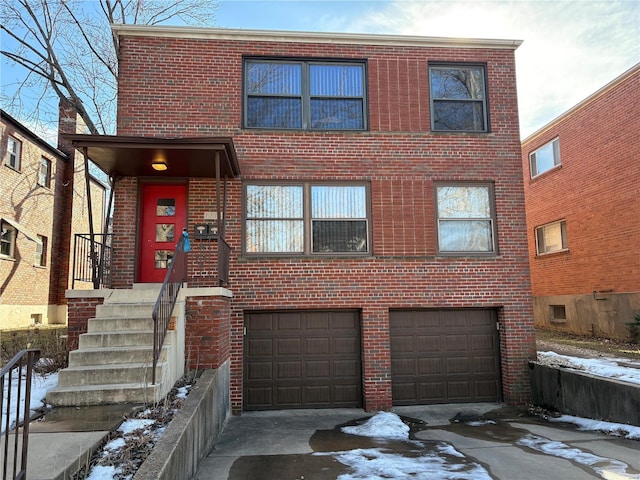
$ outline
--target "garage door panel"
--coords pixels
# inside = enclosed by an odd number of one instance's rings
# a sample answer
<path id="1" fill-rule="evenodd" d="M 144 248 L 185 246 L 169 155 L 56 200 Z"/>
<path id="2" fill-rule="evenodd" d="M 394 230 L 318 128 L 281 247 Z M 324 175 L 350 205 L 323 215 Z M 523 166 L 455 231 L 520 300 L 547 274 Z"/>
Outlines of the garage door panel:
<path id="1" fill-rule="evenodd" d="M 329 314 L 325 312 L 318 313 L 309 313 L 307 317 L 307 329 L 312 330 L 319 330 L 326 333 L 326 332 L 330 327 L 330 321 Z"/>
<path id="2" fill-rule="evenodd" d="M 310 379 L 317 378 L 322 378 L 327 379 L 331 377 L 330 360 L 324 360 L 322 361 L 305 361 L 305 376 Z"/>
<path id="3" fill-rule="evenodd" d="M 321 385 L 319 386 L 305 386 L 303 389 L 303 403 L 308 404 L 312 403 L 316 405 L 329 405 L 331 397 L 331 388 L 327 385 Z"/>
<path id="4" fill-rule="evenodd" d="M 361 369 L 360 362 L 356 360 L 333 360 L 333 377 L 338 379 L 343 378 L 352 378 L 361 376 Z"/>
<path id="5" fill-rule="evenodd" d="M 392 374 L 397 376 L 408 375 L 413 375 L 416 369 L 415 366 L 415 358 L 409 358 L 407 359 L 392 359 Z"/>
<path id="6" fill-rule="evenodd" d="M 300 316 L 289 314 L 278 314 L 276 318 L 277 318 L 277 330 L 281 332 L 286 331 L 298 331 L 302 328 Z"/>
<path id="7" fill-rule="evenodd" d="M 247 376 L 252 380 L 271 380 L 273 377 L 272 362 L 254 362 L 247 370 Z"/>
<path id="8" fill-rule="evenodd" d="M 300 338 L 287 338 L 285 339 L 276 339 L 276 355 L 281 356 L 300 356 L 302 353 L 302 346 Z"/>
<path id="9" fill-rule="evenodd" d="M 333 339 L 334 353 L 339 355 L 342 354 L 346 354 L 351 356 L 356 355 L 360 356 L 360 338 L 346 337 L 334 337 Z"/>
<path id="10" fill-rule="evenodd" d="M 331 353 L 330 349 L 331 339 L 324 337 L 320 338 L 309 338 L 305 340 L 305 350 L 306 354 L 314 354 L 327 355 Z"/>
<path id="11" fill-rule="evenodd" d="M 247 342 L 247 350 L 249 355 L 254 356 L 269 356 L 273 355 L 273 343 L 272 339 L 254 339 Z"/>
<path id="12" fill-rule="evenodd" d="M 245 410 L 257 410 L 302 408 L 358 407 L 362 405 L 360 334 L 360 317 L 356 311 L 313 312 L 297 311 L 290 312 L 249 313 L 245 315 L 245 326 L 247 330 L 245 339 L 244 384 Z"/>
<path id="13" fill-rule="evenodd" d="M 446 382 L 422 382 L 418 384 L 417 392 L 420 394 L 413 399 L 414 403 L 420 403 L 424 401 L 426 403 L 440 403 L 447 399 L 446 390 Z"/>
<path id="14" fill-rule="evenodd" d="M 302 379 L 302 370 L 300 362 L 277 362 L 277 367 L 276 369 L 277 373 L 276 380 L 285 379 L 289 380 L 292 379 Z"/>
<path id="15" fill-rule="evenodd" d="M 302 390 L 301 386 L 281 386 L 276 388 L 276 402 L 284 406 L 293 405 L 297 405 L 301 403 L 302 395 Z"/>
<path id="16" fill-rule="evenodd" d="M 463 334 L 458 334 L 456 335 L 445 335 L 441 337 L 444 346 L 443 350 L 450 352 L 466 352 L 469 348 L 467 335 Z"/>
<path id="17" fill-rule="evenodd" d="M 443 370 L 442 359 L 438 357 L 439 358 L 417 358 L 417 370 L 414 370 L 414 376 L 417 372 L 418 375 L 436 375 L 440 374 Z"/>
<path id="18" fill-rule="evenodd" d="M 454 402 L 497 401 L 501 398 L 500 375 L 499 341 L 496 325 L 496 310 L 452 310 L 390 311 L 390 327 L 392 366 L 393 398 L 394 405 L 409 405 Z"/>
<path id="19" fill-rule="evenodd" d="M 416 335 L 414 336 L 416 348 L 415 349 L 416 353 L 427 353 L 431 354 L 435 352 L 440 352 L 442 345 L 441 340 L 438 336 L 432 335 L 427 336 L 423 335 Z"/>

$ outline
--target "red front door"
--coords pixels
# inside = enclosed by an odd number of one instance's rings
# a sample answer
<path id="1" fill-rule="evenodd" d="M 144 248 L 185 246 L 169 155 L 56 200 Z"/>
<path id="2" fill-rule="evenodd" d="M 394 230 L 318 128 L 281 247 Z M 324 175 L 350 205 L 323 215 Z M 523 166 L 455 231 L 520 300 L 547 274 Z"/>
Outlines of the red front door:
<path id="1" fill-rule="evenodd" d="M 186 224 L 186 185 L 149 184 L 142 186 L 141 203 L 142 207 L 139 261 L 138 282 L 145 283 L 159 283 L 163 282 L 169 265 L 174 253 L 175 247 Z"/>

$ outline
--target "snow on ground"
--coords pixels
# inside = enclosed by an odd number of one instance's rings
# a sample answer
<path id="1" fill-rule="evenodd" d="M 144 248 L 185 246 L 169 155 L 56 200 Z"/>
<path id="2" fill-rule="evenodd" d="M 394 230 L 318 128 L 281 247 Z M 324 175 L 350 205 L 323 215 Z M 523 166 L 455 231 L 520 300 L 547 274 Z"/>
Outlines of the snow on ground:
<path id="1" fill-rule="evenodd" d="M 380 412 L 361 425 L 342 427 L 344 433 L 361 436 L 390 439 L 409 440 L 409 427 L 401 421 L 397 414 L 386 412 Z"/>
<path id="2" fill-rule="evenodd" d="M 598 456 L 558 441 L 553 441 L 549 439 L 535 435 L 529 434 L 517 441 L 518 445 L 526 446 L 542 453 L 569 460 L 586 466 L 590 468 L 602 478 L 607 479 L 617 479 L 640 480 L 640 474 L 626 473 L 631 467 L 624 462 L 617 460 Z"/>
<path id="3" fill-rule="evenodd" d="M 636 361 L 628 359 L 610 358 L 600 358 L 590 359 L 580 358 L 556 354 L 555 352 L 538 352 L 538 362 L 544 365 L 567 368 L 586 372 L 596 376 L 615 379 L 631 383 L 640 384 L 640 361 Z"/>
<path id="4" fill-rule="evenodd" d="M 434 450 L 426 450 L 422 442 L 409 440 L 409 428 L 396 413 L 379 412 L 361 425 L 342 427 L 344 433 L 381 439 L 409 442 L 414 446 L 407 456 L 386 448 L 372 448 L 320 453 L 314 455 L 332 456 L 341 463 L 350 467 L 350 472 L 339 476 L 337 480 L 382 480 L 391 478 L 395 479 L 428 480 L 436 479 L 445 480 L 488 480 L 492 478 L 482 466 L 474 462 L 460 461 L 466 457 L 448 443 L 439 443 Z"/>
<path id="5" fill-rule="evenodd" d="M 577 425 L 580 430 L 593 431 L 597 431 L 611 435 L 624 437 L 633 440 L 640 440 L 640 427 L 629 425 L 589 419 L 567 415 L 561 415 L 560 417 L 552 418 L 553 417 L 548 418 L 549 421 L 554 422 L 571 423 Z"/>
<path id="6" fill-rule="evenodd" d="M 30 417 L 34 415 L 36 410 L 45 406 L 44 401 L 47 391 L 58 385 L 58 374 L 54 373 L 43 376 L 33 373 L 32 382 L 30 404 Z M 11 385 L 12 389 L 11 394 L 12 407 L 9 413 L 9 430 L 13 429 L 15 426 L 17 409 L 15 407 L 15 403 L 18 393 L 18 383 L 20 384 L 20 413 L 22 417 L 24 411 L 25 397 L 24 398 L 26 381 L 24 377 L 18 382 L 18 371 L 14 369 L 11 374 Z M 1 422 L 0 431 L 4 432 L 7 416 L 6 407 L 3 403 L 2 417 Z M 9 383 L 7 380 L 3 387 L 3 398 L 8 399 L 8 393 Z"/>

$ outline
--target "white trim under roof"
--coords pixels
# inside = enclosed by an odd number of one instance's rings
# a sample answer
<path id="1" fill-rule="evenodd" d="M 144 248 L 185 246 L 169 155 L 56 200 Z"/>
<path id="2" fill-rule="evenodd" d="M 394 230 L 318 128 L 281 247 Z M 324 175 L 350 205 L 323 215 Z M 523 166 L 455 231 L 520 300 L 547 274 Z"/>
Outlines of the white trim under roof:
<path id="1" fill-rule="evenodd" d="M 190 27 L 131 25 L 112 24 L 112 29 L 117 36 L 138 36 L 204 39 L 219 40 L 281 42 L 300 42 L 335 44 L 341 43 L 348 44 L 430 47 L 506 49 L 514 50 L 522 44 L 522 40 L 498 39 L 478 39 L 443 37 L 431 37 L 396 35 L 341 33 L 289 31 L 255 30 Z"/>

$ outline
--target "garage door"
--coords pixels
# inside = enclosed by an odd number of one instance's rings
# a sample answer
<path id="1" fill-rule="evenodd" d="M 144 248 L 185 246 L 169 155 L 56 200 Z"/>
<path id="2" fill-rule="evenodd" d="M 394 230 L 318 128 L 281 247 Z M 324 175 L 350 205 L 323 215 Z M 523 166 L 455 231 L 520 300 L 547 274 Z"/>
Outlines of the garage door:
<path id="1" fill-rule="evenodd" d="M 360 327 L 359 313 L 354 311 L 297 312 L 255 313 L 245 314 L 244 406 L 245 410 L 256 410 L 308 408 L 362 407 L 361 380 Z"/>
<path id="2" fill-rule="evenodd" d="M 393 397 L 393 405 L 406 405 L 469 402 L 500 401 L 501 396 L 499 340 L 496 325 L 497 318 L 495 310 L 422 310 L 418 311 L 392 311 L 390 315 Z"/>

